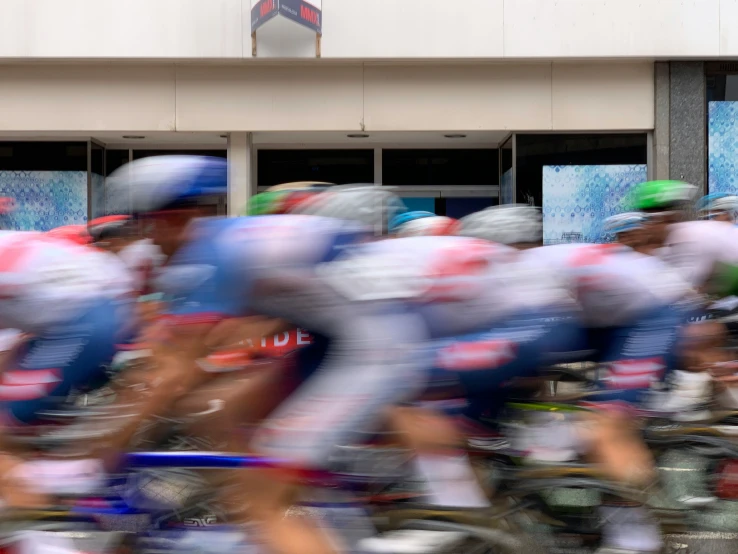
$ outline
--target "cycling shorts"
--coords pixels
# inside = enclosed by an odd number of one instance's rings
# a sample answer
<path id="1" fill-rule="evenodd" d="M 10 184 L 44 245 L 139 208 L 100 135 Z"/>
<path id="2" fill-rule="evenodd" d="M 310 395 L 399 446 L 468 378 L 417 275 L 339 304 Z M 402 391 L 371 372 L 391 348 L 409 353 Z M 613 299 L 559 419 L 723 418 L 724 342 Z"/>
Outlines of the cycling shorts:
<path id="1" fill-rule="evenodd" d="M 546 355 L 554 348 L 568 346 L 573 331 L 567 326 L 559 323 L 568 316 L 537 311 L 519 313 L 485 331 L 432 342 L 433 367 L 430 373 L 427 392 L 435 395 L 444 389 L 461 392 L 467 401 L 460 413 L 469 419 L 493 418 L 504 405 L 509 390 L 506 386 L 516 378 L 534 377 L 546 359 Z M 449 411 L 444 407 L 448 404 L 443 402 L 438 404 L 441 410 L 450 415 L 459 415 L 458 407 L 454 406 Z"/>
<path id="2" fill-rule="evenodd" d="M 597 395 L 596 402 L 616 402 L 639 403 L 645 400 L 645 394 L 653 384 L 664 381 L 670 371 L 677 366 L 680 329 L 684 322 L 684 311 L 670 306 L 662 306 L 644 313 L 630 325 L 607 328 L 590 329 L 589 336 L 590 346 L 599 352 L 595 360 L 601 364 L 596 378 L 602 393 Z"/>
<path id="3" fill-rule="evenodd" d="M 0 401 L 6 421 L 9 425 L 36 423 L 38 413 L 44 410 L 53 409 L 65 401 L 72 390 L 94 388 L 103 384 L 106 379 L 105 367 L 112 359 L 117 349 L 116 345 L 125 341 L 130 337 L 133 315 L 131 302 L 105 299 L 79 317 L 64 324 L 57 325 L 34 337 L 21 348 L 0 378 Z"/>

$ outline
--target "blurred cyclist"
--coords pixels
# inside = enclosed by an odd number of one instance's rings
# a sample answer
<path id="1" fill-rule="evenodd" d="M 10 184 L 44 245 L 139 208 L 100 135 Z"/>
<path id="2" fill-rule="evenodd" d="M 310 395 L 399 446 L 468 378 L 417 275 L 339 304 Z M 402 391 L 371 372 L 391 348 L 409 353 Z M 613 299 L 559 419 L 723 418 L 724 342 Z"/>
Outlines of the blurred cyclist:
<path id="1" fill-rule="evenodd" d="M 317 273 L 318 266 L 339 256 L 356 242 L 370 236 L 360 224 L 333 219 L 292 215 L 227 219 L 200 218 L 199 198 L 226 192 L 227 170 L 224 160 L 198 157 L 162 157 L 137 161 L 110 178 L 110 187 L 133 199 L 133 211 L 150 224 L 152 238 L 169 259 L 157 282 L 170 300 L 166 315 L 169 338 L 154 348 L 160 380 L 154 395 L 142 408 L 142 413 L 158 413 L 210 378 L 198 369 L 197 360 L 207 355 L 226 320 L 253 312 L 290 321 L 309 331 L 331 338 L 330 354 L 320 364 L 320 369 L 268 420 L 254 442 L 258 451 L 284 459 L 295 468 L 320 468 L 326 461 L 334 444 L 350 441 L 357 429 L 363 429 L 381 415 L 381 408 L 403 398 L 416 387 L 417 360 L 409 358 L 410 346 L 424 337 L 416 316 L 381 302 L 357 302 L 342 296 Z M 293 484 L 277 481 L 268 471 L 249 498 L 248 515 L 261 523 L 267 542 L 278 552 L 330 552 L 334 550 L 321 531 L 298 517 L 283 518 Z M 358 187 L 344 197 L 348 208 L 363 205 L 363 222 L 371 224 L 393 210 L 386 205 L 387 193 L 376 187 Z"/>
<path id="2" fill-rule="evenodd" d="M 41 411 L 54 408 L 63 402 L 73 389 L 95 388 L 106 380 L 105 366 L 116 352 L 116 345 L 130 337 L 132 320 L 129 276 L 105 253 L 41 233 L 21 232 L 1 232 L 0 240 L 0 327 L 17 329 L 32 336 L 29 341 L 7 359 L 0 378 L 0 408 L 2 412 L 2 431 L 0 435 L 0 449 L 3 445 L 2 436 L 15 428 L 37 422 Z M 7 484 L 16 480 L 6 501 L 27 505 L 39 499 L 35 494 L 59 492 L 74 483 L 80 472 L 87 473 L 100 465 L 94 460 L 66 464 L 61 470 L 51 471 L 57 478 L 45 480 L 45 466 L 33 463 L 23 465 L 18 458 L 1 455 L 0 470 Z M 21 480 L 29 489 L 19 495 L 18 484 Z"/>
<path id="3" fill-rule="evenodd" d="M 646 247 L 643 229 L 646 218 L 642 213 L 636 212 L 628 212 L 615 215 L 606 219 L 604 223 L 604 229 L 606 233 L 615 235 L 615 242 L 629 247 L 638 252 L 646 254 L 650 253 Z"/>
<path id="4" fill-rule="evenodd" d="M 704 196 L 697 204 L 697 213 L 699 218 L 726 222 L 735 224 L 738 217 L 738 196 L 732 195 L 725 193 L 714 193 Z"/>
<path id="5" fill-rule="evenodd" d="M 388 225 L 389 234 L 394 237 L 429 236 L 445 236 L 456 235 L 458 228 L 458 220 L 444 216 L 438 216 L 430 212 L 420 211 L 410 211 L 397 215 Z"/>
<path id="6" fill-rule="evenodd" d="M 678 270 L 689 283 L 700 292 L 704 292 L 720 267 L 736 265 L 738 261 L 738 244 L 735 226 L 730 222 L 715 220 L 688 221 L 690 203 L 695 190 L 694 186 L 676 181 L 650 181 L 640 185 L 635 189 L 634 200 L 634 208 L 643 212 L 646 218 L 644 229 L 645 236 L 654 253 Z"/>
<path id="7" fill-rule="evenodd" d="M 647 449 L 640 439 L 627 411 L 628 403 L 641 401 L 652 383 L 662 381 L 667 372 L 675 369 L 679 332 L 684 316 L 674 305 L 689 293 L 689 287 L 658 259 L 639 254 L 624 246 L 613 245 L 566 244 L 528 249 L 522 254 L 522 263 L 555 272 L 564 282 L 579 305 L 582 325 L 587 331 L 586 340 L 580 348 L 594 349 L 596 353 L 591 359 L 604 363 L 605 372 L 598 376 L 602 390 L 592 405 L 606 410 L 591 416 L 592 432 L 572 436 L 561 429 L 548 430 L 561 449 L 573 448 L 590 454 L 614 479 L 642 487 L 653 479 L 653 462 Z M 660 533 L 640 506 L 627 507 L 603 507 L 606 513 L 605 546 L 640 552 L 657 551 L 661 545 Z M 512 244 L 514 240 L 502 238 L 512 223 L 493 209 L 476 215 L 478 235 L 488 228 L 485 236 Z M 531 226 L 540 218 L 530 209 L 520 207 L 516 214 L 519 219 L 527 219 Z"/>
<path id="8" fill-rule="evenodd" d="M 92 243 L 92 239 L 85 225 L 68 225 L 55 228 L 47 232 L 47 235 L 55 238 L 68 241 L 78 245 L 87 245 Z"/>

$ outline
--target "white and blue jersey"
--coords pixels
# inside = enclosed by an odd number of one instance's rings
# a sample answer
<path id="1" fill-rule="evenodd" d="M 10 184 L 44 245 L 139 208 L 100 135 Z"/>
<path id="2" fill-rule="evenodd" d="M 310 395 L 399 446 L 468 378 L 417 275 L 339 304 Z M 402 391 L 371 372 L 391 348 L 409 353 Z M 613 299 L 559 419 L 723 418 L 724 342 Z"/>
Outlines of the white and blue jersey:
<path id="1" fill-rule="evenodd" d="M 302 317 L 298 314 L 286 314 L 282 305 L 263 302 L 265 295 L 255 289 L 258 282 L 267 282 L 275 275 L 302 274 L 309 280 L 315 267 L 334 258 L 350 245 L 367 239 L 371 236 L 363 227 L 334 219 L 290 215 L 234 218 L 217 218 L 197 220 L 189 229 L 190 241 L 178 251 L 160 271 L 156 281 L 157 288 L 168 296 L 167 317 L 175 324 L 216 322 L 229 317 L 240 317 L 255 311 L 274 317 L 284 317 L 297 324 Z"/>

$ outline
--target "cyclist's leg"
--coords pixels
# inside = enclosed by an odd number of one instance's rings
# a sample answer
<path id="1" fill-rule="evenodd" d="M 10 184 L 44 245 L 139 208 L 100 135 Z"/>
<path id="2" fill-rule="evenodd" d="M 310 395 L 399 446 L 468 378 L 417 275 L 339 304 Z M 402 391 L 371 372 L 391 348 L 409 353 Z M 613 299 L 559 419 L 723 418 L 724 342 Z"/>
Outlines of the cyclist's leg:
<path id="1" fill-rule="evenodd" d="M 516 378 L 534 376 L 542 357 L 551 342 L 552 325 L 538 314 L 521 314 L 489 330 L 436 342 L 434 350 L 435 368 L 431 371 L 433 388 L 443 384 L 453 387 L 457 383 L 468 401 L 461 413 L 462 419 L 478 422 L 483 418 L 493 417 L 504 401 L 503 385 Z M 416 470 L 424 477 L 430 491 L 431 502 L 442 505 L 471 506 L 487 505 L 487 501 L 465 454 L 457 449 L 462 442 L 457 428 L 437 416 L 432 418 L 427 409 L 416 414 L 417 422 L 404 413 L 403 430 L 416 455 Z"/>
<path id="2" fill-rule="evenodd" d="M 603 391 L 600 402 L 592 403 L 593 407 L 600 408 L 589 417 L 590 426 L 586 435 L 591 459 L 600 465 L 612 479 L 637 487 L 647 486 L 656 478 L 656 472 L 653 457 L 641 438 L 635 421 L 628 408 L 645 400 L 645 394 L 653 382 L 661 380 L 675 367 L 683 315 L 678 310 L 665 306 L 644 315 L 630 326 L 611 329 L 605 333 L 608 339 L 601 352 L 601 359 L 604 364 L 604 372 L 601 376 Z M 628 506 L 604 506 L 606 521 L 605 536 L 608 546 L 647 551 L 660 549 L 661 543 L 658 525 L 650 521 L 648 514 L 643 507 L 635 504 Z"/>
<path id="3" fill-rule="evenodd" d="M 424 322 L 412 314 L 400 309 L 396 311 L 382 311 L 379 315 L 355 313 L 336 328 L 338 335 L 331 337 L 330 347 L 317 372 L 304 383 L 265 423 L 255 436 L 253 446 L 257 452 L 282 459 L 297 468 L 317 469 L 324 466 L 335 445 L 355 442 L 382 423 L 387 408 L 415 394 L 420 387 L 424 362 L 418 349 L 423 339 Z M 263 525 L 268 540 L 274 549 L 286 552 L 331 552 L 336 550 L 321 530 L 310 522 L 294 518 L 286 520 L 283 514 L 292 502 L 294 487 L 276 479 L 273 473 L 265 472 L 261 481 L 261 489 L 250 498 L 251 515 Z"/>

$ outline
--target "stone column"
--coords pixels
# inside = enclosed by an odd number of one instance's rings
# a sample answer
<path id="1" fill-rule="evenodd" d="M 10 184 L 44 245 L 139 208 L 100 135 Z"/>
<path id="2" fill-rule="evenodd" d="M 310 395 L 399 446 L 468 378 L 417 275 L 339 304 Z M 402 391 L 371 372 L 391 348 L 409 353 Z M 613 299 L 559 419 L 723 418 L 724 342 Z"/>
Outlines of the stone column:
<path id="1" fill-rule="evenodd" d="M 256 183 L 252 176 L 252 134 L 247 132 L 239 132 L 229 134 L 228 147 L 229 177 L 228 182 L 228 216 L 238 215 L 247 203 L 249 197 L 256 194 Z"/>
<path id="2" fill-rule="evenodd" d="M 704 195 L 707 188 L 706 99 L 706 83 L 704 62 L 670 62 L 669 89 L 669 178 L 682 180 L 698 186 Z M 657 115 L 658 111 L 658 91 L 657 93 Z"/>

